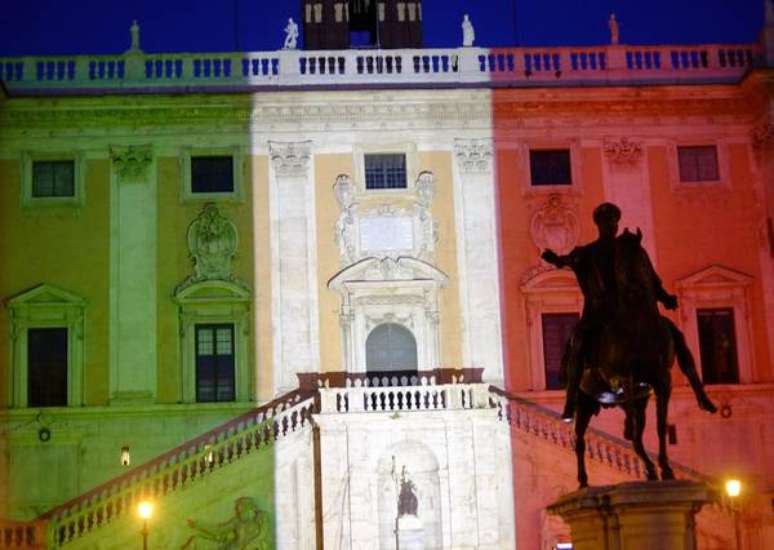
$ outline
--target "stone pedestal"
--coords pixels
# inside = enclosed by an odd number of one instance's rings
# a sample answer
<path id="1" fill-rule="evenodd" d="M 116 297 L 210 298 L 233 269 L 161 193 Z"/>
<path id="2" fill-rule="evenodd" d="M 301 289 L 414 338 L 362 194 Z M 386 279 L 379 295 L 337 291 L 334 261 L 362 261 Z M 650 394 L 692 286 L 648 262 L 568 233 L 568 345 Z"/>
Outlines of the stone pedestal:
<path id="1" fill-rule="evenodd" d="M 563 496 L 547 508 L 549 513 L 559 515 L 570 527 L 574 550 L 695 550 L 696 544 L 694 515 L 706 503 L 714 499 L 713 491 L 704 484 L 685 480 L 652 482 L 629 482 L 606 486 L 585 488 Z"/>

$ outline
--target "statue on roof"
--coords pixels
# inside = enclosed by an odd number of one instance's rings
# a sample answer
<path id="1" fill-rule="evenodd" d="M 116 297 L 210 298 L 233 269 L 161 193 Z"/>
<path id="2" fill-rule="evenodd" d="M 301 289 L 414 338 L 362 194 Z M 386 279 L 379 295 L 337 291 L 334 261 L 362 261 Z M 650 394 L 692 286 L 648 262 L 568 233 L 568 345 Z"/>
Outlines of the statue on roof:
<path id="1" fill-rule="evenodd" d="M 613 46 L 619 44 L 619 34 L 620 30 L 619 28 L 619 24 L 614 13 L 611 13 L 608 21 L 608 25 L 610 32 L 610 42 Z"/>
<path id="2" fill-rule="evenodd" d="M 292 18 L 288 18 L 288 23 L 284 30 L 285 30 L 286 35 L 283 47 L 283 49 L 294 50 L 297 48 L 297 42 L 299 34 L 299 30 L 298 25 L 294 22 Z"/>
<path id="3" fill-rule="evenodd" d="M 463 19 L 461 26 L 463 34 L 463 47 L 472 47 L 474 43 L 475 37 L 475 31 L 471 21 L 470 20 L 468 14 L 464 14 Z"/>
<path id="4" fill-rule="evenodd" d="M 138 23 L 136 19 L 134 19 L 130 28 L 130 47 L 126 53 L 141 53 L 142 51 L 140 47 L 140 28 Z"/>

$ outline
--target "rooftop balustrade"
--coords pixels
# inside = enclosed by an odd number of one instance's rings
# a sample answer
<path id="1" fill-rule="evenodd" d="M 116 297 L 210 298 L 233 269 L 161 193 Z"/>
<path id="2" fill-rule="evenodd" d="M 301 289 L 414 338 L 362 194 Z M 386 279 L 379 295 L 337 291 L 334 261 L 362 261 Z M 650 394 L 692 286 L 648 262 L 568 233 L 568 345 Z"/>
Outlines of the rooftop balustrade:
<path id="1" fill-rule="evenodd" d="M 152 54 L 134 50 L 118 55 L 0 57 L 0 77 L 10 95 L 45 95 L 95 93 L 161 93 L 187 91 L 220 92 L 299 89 L 507 87 L 594 85 L 722 83 L 736 82 L 750 69 L 762 63 L 762 50 L 759 44 L 726 45 L 712 44 L 691 46 L 637 46 L 617 45 L 593 47 L 521 48 L 488 49 L 468 47 L 449 49 L 363 50 L 308 51 L 286 50 L 263 52 Z"/>

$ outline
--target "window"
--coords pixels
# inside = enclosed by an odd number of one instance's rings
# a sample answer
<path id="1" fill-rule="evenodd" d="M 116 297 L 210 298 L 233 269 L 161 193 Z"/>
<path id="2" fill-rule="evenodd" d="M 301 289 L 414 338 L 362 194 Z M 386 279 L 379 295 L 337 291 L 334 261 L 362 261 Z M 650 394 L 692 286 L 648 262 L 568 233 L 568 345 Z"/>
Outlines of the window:
<path id="1" fill-rule="evenodd" d="M 545 387 L 549 390 L 562 389 L 559 375 L 562 358 L 568 341 L 579 319 L 579 315 L 575 313 L 543 313 L 542 318 L 542 325 L 545 377 Z"/>
<path id="2" fill-rule="evenodd" d="M 59 160 L 57 161 L 33 161 L 32 166 L 32 198 L 59 197 L 75 197 L 75 162 L 72 160 Z"/>
<path id="3" fill-rule="evenodd" d="M 403 189 L 407 188 L 406 154 L 364 154 L 366 189 Z"/>
<path id="4" fill-rule="evenodd" d="M 538 149 L 540 150 L 529 150 L 531 186 L 556 185 L 572 185 L 572 177 L 570 149 Z"/>
<path id="5" fill-rule="evenodd" d="M 234 324 L 208 324 L 206 325 L 196 325 L 196 402 L 211 402 L 234 401 L 235 397 Z"/>
<path id="6" fill-rule="evenodd" d="M 717 181 L 720 179 L 718 167 L 717 148 L 714 146 L 681 146 L 677 147 L 677 151 L 679 168 L 679 178 L 681 182 Z"/>
<path id="7" fill-rule="evenodd" d="M 28 332 L 28 397 L 27 402 L 30 407 L 67 406 L 67 372 L 68 368 L 67 353 L 67 341 L 68 337 L 66 328 L 30 328 Z"/>
<path id="8" fill-rule="evenodd" d="M 191 192 L 195 194 L 200 193 L 232 193 L 234 189 L 233 166 L 233 160 L 231 156 L 202 156 L 202 157 L 191 157 Z"/>
<path id="9" fill-rule="evenodd" d="M 9 300 L 8 304 L 12 326 L 12 367 L 11 371 L 12 403 L 13 407 L 35 407 L 78 406 L 82 405 L 82 367 L 84 332 L 83 323 L 85 303 L 83 299 L 71 293 L 47 284 L 42 284 Z"/>
<path id="10" fill-rule="evenodd" d="M 411 331 L 396 323 L 384 323 L 374 328 L 368 336 L 366 343 L 366 367 L 368 372 L 401 371 L 417 371 L 417 348 L 416 341 Z"/>
<path id="11" fill-rule="evenodd" d="M 739 382 L 733 308 L 714 308 L 712 309 L 698 309 L 697 314 L 700 354 L 702 370 L 702 376 L 704 384 L 733 384 Z"/>

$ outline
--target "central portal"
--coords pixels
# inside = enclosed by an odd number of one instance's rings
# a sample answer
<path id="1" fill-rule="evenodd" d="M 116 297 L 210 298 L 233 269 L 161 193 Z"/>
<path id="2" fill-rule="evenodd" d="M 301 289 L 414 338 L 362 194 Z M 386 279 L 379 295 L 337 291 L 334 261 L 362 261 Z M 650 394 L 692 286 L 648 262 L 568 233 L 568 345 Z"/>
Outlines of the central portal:
<path id="1" fill-rule="evenodd" d="M 375 327 L 369 334 L 366 341 L 366 367 L 368 374 L 377 373 L 398 372 L 409 376 L 417 374 L 417 346 L 416 341 L 411 331 L 397 323 L 384 323 Z"/>

